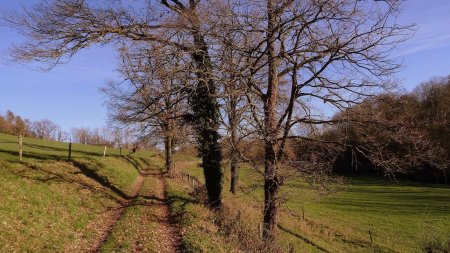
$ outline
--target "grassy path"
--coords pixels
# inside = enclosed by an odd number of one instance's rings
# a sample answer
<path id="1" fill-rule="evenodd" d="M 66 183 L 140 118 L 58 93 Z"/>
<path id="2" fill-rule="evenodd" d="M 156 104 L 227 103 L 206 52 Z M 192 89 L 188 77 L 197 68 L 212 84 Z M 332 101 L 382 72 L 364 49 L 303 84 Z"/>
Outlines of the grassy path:
<path id="1" fill-rule="evenodd" d="M 127 208 L 132 205 L 135 200 L 138 196 L 144 182 L 144 177 L 141 172 L 135 182 L 133 188 L 133 190 L 128 200 L 121 204 L 121 206 L 110 210 L 104 215 L 108 217 L 105 221 L 100 228 L 96 228 L 102 231 L 97 240 L 93 244 L 89 252 L 99 252 L 102 246 L 107 240 L 112 232 L 118 220 L 120 219 Z"/>
<path id="2" fill-rule="evenodd" d="M 116 213 L 112 222 L 105 230 L 104 236 L 98 239 L 99 244 L 94 248 L 93 252 L 181 252 L 180 246 L 180 238 L 179 229 L 171 221 L 170 212 L 165 189 L 164 175 L 156 169 L 149 169 L 148 171 L 142 172 L 136 181 L 134 194 Z"/>

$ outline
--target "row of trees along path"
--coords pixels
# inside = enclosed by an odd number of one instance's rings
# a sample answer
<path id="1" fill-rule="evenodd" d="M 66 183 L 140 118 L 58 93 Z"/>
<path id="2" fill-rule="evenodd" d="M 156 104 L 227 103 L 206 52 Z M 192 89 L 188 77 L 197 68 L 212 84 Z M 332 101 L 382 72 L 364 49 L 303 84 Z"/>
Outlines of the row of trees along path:
<path id="1" fill-rule="evenodd" d="M 264 175 L 264 240 L 274 242 L 279 207 L 281 203 L 280 190 L 285 181 L 281 168 L 289 168 L 303 175 L 326 175 L 328 167 L 318 168 L 313 158 L 289 159 L 286 148 L 290 140 L 306 140 L 324 144 L 314 136 L 315 130 L 336 122 L 316 107 L 320 105 L 342 111 L 383 91 L 393 90 L 395 83 L 391 76 L 402 67 L 391 53 L 398 45 L 410 37 L 413 26 L 399 24 L 396 20 L 402 0 L 376 1 L 342 0 L 267 0 L 263 1 L 181 0 L 142 1 L 132 6 L 126 1 L 103 2 L 95 1 L 65 0 L 61 1 L 39 1 L 32 9 L 4 16 L 7 23 L 25 36 L 24 43 L 13 48 L 11 56 L 18 61 L 47 63 L 48 69 L 65 62 L 81 50 L 97 44 L 111 44 L 116 46 L 121 55 L 122 64 L 120 68 L 125 80 L 140 91 L 144 96 L 136 98 L 137 91 L 125 92 L 115 86 L 119 98 L 125 98 L 131 114 L 125 114 L 147 128 L 155 125 L 148 119 L 163 118 L 156 123 L 169 135 L 165 138 L 167 154 L 171 154 L 173 139 L 171 119 L 183 118 L 194 131 L 199 155 L 204 174 L 209 206 L 215 210 L 222 207 L 222 153 L 220 139 L 221 118 L 229 120 L 230 143 L 232 147 L 233 185 L 237 185 L 236 157 L 250 164 L 253 159 L 238 151 L 239 139 L 246 138 L 263 146 L 264 154 L 254 159 L 262 162 L 264 168 L 254 167 Z M 221 97 L 230 102 L 228 116 L 221 117 Z M 171 110 L 182 100 L 187 110 L 182 116 Z M 140 110 L 140 105 L 155 104 L 159 105 L 158 111 Z"/>

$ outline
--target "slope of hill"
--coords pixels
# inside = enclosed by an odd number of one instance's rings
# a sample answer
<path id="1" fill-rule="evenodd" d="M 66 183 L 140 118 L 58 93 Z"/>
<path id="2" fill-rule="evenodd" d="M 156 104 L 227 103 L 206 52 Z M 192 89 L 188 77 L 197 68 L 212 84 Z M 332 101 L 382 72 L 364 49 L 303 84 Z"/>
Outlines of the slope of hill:
<path id="1" fill-rule="evenodd" d="M 294 178 L 286 182 L 283 188 L 283 203 L 279 219 L 277 243 L 272 245 L 262 245 L 260 238 L 263 193 L 261 175 L 246 167 L 241 168 L 239 193 L 234 195 L 225 190 L 229 184 L 228 171 L 224 184 L 224 209 L 220 212 L 213 212 L 204 206 L 203 176 L 196 159 L 177 154 L 178 177 L 170 178 L 163 175 L 163 158 L 155 152 L 141 152 L 131 155 L 125 149 L 122 156 L 116 149 L 107 149 L 107 155 L 103 158 L 103 147 L 73 144 L 72 160 L 67 162 L 68 144 L 64 143 L 24 138 L 23 161 L 19 162 L 17 137 L 0 133 L 0 251 L 73 252 L 241 252 L 295 251 L 300 252 L 422 252 L 429 248 L 448 250 L 450 238 L 450 188 L 442 185 L 421 184 L 404 181 L 393 182 L 381 177 L 351 177 L 346 184 L 336 186 L 337 192 L 321 196 L 300 178 Z"/>
<path id="2" fill-rule="evenodd" d="M 136 154 L 131 156 L 119 156 L 119 150 L 107 149 L 107 156 L 103 158 L 103 147 L 88 146 L 79 144 L 72 144 L 72 160 L 67 162 L 68 144 L 64 143 L 27 138 L 23 142 L 23 161 L 19 161 L 17 153 L 18 147 L 17 137 L 0 133 L 0 252 L 25 251 L 43 252 L 48 251 L 89 251 L 96 245 L 96 241 L 104 235 L 107 225 L 112 223 L 116 210 L 122 206 L 133 194 L 133 186 L 142 170 L 148 167 L 151 160 L 149 152 Z"/>

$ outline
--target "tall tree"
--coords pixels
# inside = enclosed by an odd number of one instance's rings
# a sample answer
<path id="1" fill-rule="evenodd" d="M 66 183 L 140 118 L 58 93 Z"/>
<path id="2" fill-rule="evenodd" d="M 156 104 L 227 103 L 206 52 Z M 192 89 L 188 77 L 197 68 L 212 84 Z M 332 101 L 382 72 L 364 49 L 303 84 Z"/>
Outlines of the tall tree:
<path id="1" fill-rule="evenodd" d="M 388 57 L 395 46 L 408 38 L 412 27 L 399 25 L 395 21 L 400 1 L 318 0 L 287 0 L 283 1 L 267 0 L 263 1 L 230 1 L 228 5 L 234 17 L 233 22 L 227 25 L 232 32 L 233 45 L 241 54 L 246 56 L 240 69 L 241 79 L 246 80 L 246 96 L 257 133 L 264 144 L 264 239 L 273 240 L 277 223 L 277 215 L 280 202 L 279 190 L 284 181 L 279 172 L 280 167 L 293 166 L 300 164 L 288 160 L 286 154 L 287 139 L 308 137 L 292 130 L 303 124 L 323 125 L 331 122 L 328 116 L 316 108 L 324 107 L 343 110 L 383 90 L 389 90 L 395 86 L 390 77 L 400 66 Z M 298 171 L 304 170 L 297 166 Z"/>
<path id="2" fill-rule="evenodd" d="M 77 0 L 62 0 L 47 2 L 43 1 L 35 5 L 33 9 L 17 13 L 12 13 L 6 19 L 12 26 L 25 35 L 27 39 L 25 43 L 13 49 L 13 55 L 16 59 L 28 62 L 34 60 L 47 63 L 51 67 L 68 60 L 81 49 L 97 44 L 134 41 L 153 45 L 170 47 L 174 50 L 180 50 L 190 57 L 192 64 L 195 68 L 196 85 L 190 91 L 189 103 L 192 110 L 191 122 L 197 134 L 198 148 L 203 167 L 209 203 L 212 208 L 220 208 L 221 204 L 222 177 L 221 162 L 222 156 L 219 140 L 220 136 L 218 132 L 219 123 L 217 98 L 216 96 L 217 88 L 211 76 L 212 66 L 202 22 L 208 15 L 213 14 L 205 11 L 206 1 L 194 0 L 184 2 L 176 0 L 144 1 L 145 11 L 137 10 L 139 4 L 129 5 L 121 1 L 114 1 L 114 3 Z M 180 38 L 177 34 L 185 35 Z"/>
<path id="3" fill-rule="evenodd" d="M 108 105 L 111 110 L 110 117 L 113 123 L 117 123 L 137 129 L 138 135 L 143 139 L 152 137 L 163 140 L 164 146 L 167 172 L 171 175 L 174 173 L 175 163 L 173 156 L 175 149 L 175 145 L 182 141 L 188 130 L 181 120 L 187 112 L 186 99 L 188 95 L 185 91 L 189 81 L 189 73 L 183 65 L 182 59 L 176 54 L 160 49 L 141 48 L 136 44 L 133 50 L 126 48 L 121 49 L 122 64 L 119 71 L 125 79 L 117 83 L 110 83 L 103 91 L 109 96 Z"/>
<path id="4" fill-rule="evenodd" d="M 250 134 L 251 130 L 247 128 L 248 124 L 245 120 L 245 115 L 248 111 L 247 105 L 244 100 L 246 91 L 245 86 L 241 84 L 244 80 L 241 77 L 240 68 L 244 57 L 240 54 L 241 52 L 234 47 L 233 31 L 227 26 L 228 23 L 233 24 L 232 13 L 224 6 L 220 6 L 218 2 L 213 12 L 220 13 L 216 18 L 221 21 L 219 24 L 211 28 L 209 34 L 214 38 L 216 46 L 213 51 L 213 60 L 219 71 L 214 75 L 219 85 L 219 92 L 221 107 L 221 122 L 226 132 L 224 145 L 227 147 L 230 166 L 230 190 L 234 195 L 237 189 L 239 176 L 239 167 L 241 147 L 241 141 Z"/>

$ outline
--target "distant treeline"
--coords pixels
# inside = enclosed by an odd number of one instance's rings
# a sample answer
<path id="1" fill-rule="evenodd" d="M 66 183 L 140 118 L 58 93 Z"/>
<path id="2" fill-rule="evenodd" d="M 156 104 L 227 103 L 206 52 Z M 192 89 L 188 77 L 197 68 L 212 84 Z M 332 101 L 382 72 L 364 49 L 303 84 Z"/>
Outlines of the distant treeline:
<path id="1" fill-rule="evenodd" d="M 335 174 L 376 173 L 382 173 L 390 176 L 407 178 L 418 181 L 450 184 L 450 76 L 443 78 L 436 78 L 420 85 L 411 92 L 399 94 L 379 94 L 335 115 L 326 124 L 316 127 L 312 124 L 303 125 L 310 133 L 304 137 L 289 139 L 286 143 L 285 157 L 296 168 L 300 168 L 305 175 L 324 174 L 331 172 Z M 256 162 L 264 153 L 263 143 L 257 139 L 241 143 L 241 149 L 246 150 L 246 157 Z M 230 158 L 229 154 L 225 151 L 225 157 Z"/>
<path id="2" fill-rule="evenodd" d="M 36 121 L 31 121 L 13 113 L 12 111 L 8 110 L 4 115 L 0 114 L 0 133 L 4 133 L 16 135 L 21 134 L 26 137 L 30 137 L 48 140 L 52 140 L 66 142 L 71 142 L 92 145 L 104 145 L 112 147 L 116 147 L 120 145 L 125 148 L 130 148 L 135 145 L 131 135 L 126 130 L 118 129 L 109 129 L 105 128 L 101 129 L 97 128 L 93 129 L 87 128 L 72 128 L 70 132 L 64 131 L 55 123 L 48 119 L 44 119 Z"/>
<path id="3" fill-rule="evenodd" d="M 372 172 L 377 170 L 399 176 L 408 177 L 415 180 L 439 183 L 449 183 L 450 170 L 450 76 L 443 78 L 436 78 L 420 85 L 412 92 L 404 94 L 383 94 L 356 106 L 335 116 L 334 120 L 341 123 L 335 124 L 323 133 L 323 141 L 345 143 L 345 148 L 338 149 L 338 155 L 333 166 L 333 171 L 340 173 L 346 173 L 358 171 Z"/>

